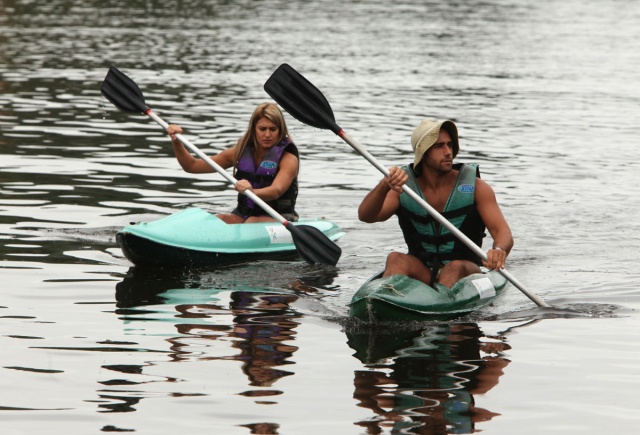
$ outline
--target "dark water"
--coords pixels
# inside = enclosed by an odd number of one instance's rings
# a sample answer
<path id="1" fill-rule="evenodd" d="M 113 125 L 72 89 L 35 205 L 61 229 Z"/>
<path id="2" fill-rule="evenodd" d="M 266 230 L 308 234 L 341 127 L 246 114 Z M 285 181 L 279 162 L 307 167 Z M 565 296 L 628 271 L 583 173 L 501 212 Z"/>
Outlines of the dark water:
<path id="1" fill-rule="evenodd" d="M 0 428 L 3 434 L 131 432 L 142 433 L 306 434 L 423 433 L 633 433 L 639 421 L 636 411 L 640 276 L 635 263 L 640 246 L 636 185 L 640 182 L 639 137 L 640 8 L 632 1 L 406 1 L 402 2 L 166 1 L 0 1 Z M 220 176 L 182 173 L 163 130 L 144 116 L 119 112 L 101 96 L 99 87 L 110 65 L 117 65 L 140 85 L 148 105 L 165 119 L 185 127 L 187 137 L 209 154 L 230 146 L 245 129 L 254 106 L 269 98 L 261 85 L 282 62 L 290 63 L 324 92 L 335 113 L 337 122 L 385 165 L 405 163 L 410 157 L 410 134 L 424 116 L 455 119 L 462 135 L 459 161 L 477 162 L 496 193 L 517 240 L 508 265 L 511 272 L 555 308 L 541 310 L 513 287 L 497 304 L 453 323 L 365 326 L 349 321 L 346 305 L 360 284 L 382 267 L 387 252 L 404 248 L 396 222 L 368 225 L 357 222 L 356 207 L 381 174 L 337 137 L 286 118 L 302 157 L 300 211 L 303 216 L 325 216 L 347 231 L 340 243 L 344 253 L 337 268 L 310 266 L 303 262 L 261 263 L 211 270 L 135 270 L 115 244 L 115 233 L 130 222 L 155 219 L 194 205 L 214 212 L 231 210 L 236 196 Z"/>

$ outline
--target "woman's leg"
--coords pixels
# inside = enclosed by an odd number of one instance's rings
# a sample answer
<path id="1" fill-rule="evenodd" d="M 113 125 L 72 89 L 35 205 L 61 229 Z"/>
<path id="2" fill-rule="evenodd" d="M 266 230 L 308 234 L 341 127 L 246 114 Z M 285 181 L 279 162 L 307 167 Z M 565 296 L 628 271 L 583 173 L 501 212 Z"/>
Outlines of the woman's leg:
<path id="1" fill-rule="evenodd" d="M 220 213 L 215 215 L 223 221 L 228 224 L 239 224 L 244 222 L 246 220 L 240 216 L 230 213 Z"/>

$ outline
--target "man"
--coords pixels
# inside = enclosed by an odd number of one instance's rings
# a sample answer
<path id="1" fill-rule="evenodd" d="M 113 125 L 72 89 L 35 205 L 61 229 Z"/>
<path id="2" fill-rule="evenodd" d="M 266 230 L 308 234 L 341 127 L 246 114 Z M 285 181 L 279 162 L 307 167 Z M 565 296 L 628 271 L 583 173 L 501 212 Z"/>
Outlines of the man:
<path id="1" fill-rule="evenodd" d="M 358 210 L 359 220 L 369 223 L 385 221 L 394 214 L 398 216 L 400 226 L 409 249 L 407 254 L 393 252 L 388 255 L 383 276 L 402 274 L 421 281 L 428 285 L 438 282 L 449 287 L 465 276 L 480 272 L 480 264 L 490 269 L 504 268 L 506 258 L 513 246 L 511 231 L 498 205 L 493 189 L 479 177 L 479 171 L 475 165 L 454 165 L 453 161 L 459 150 L 458 133 L 454 122 L 425 119 L 413 132 L 411 141 L 415 156 L 414 163 L 401 168 L 394 166 L 389 171 L 389 176 L 384 178 L 364 198 Z M 493 247 L 487 251 L 487 261 L 483 261 L 435 220 L 415 201 L 401 191 L 404 183 L 421 195 L 428 203 L 480 247 L 485 228 L 490 232 L 494 242 Z"/>

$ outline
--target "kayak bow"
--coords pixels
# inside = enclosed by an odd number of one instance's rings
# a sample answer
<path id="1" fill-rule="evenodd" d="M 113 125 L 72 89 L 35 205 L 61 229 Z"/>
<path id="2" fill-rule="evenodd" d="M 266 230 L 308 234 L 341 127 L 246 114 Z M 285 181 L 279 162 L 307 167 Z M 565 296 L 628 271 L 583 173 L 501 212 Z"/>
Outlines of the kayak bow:
<path id="1" fill-rule="evenodd" d="M 433 287 L 403 275 L 394 275 L 382 278 L 381 273 L 369 279 L 354 295 L 350 304 L 350 315 L 368 322 L 405 320 L 449 320 L 478 309 L 491 303 L 506 290 L 508 280 L 496 271 L 489 271 L 483 268 L 483 273 L 473 274 L 463 278 L 450 288 L 438 283 Z"/>

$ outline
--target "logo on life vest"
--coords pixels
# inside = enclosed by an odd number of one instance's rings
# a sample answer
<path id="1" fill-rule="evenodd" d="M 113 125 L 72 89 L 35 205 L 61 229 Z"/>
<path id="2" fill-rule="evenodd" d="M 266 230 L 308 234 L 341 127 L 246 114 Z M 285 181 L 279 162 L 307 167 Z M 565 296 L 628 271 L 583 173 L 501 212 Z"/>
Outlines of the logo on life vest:
<path id="1" fill-rule="evenodd" d="M 463 184 L 458 187 L 458 190 L 462 193 L 473 193 L 475 189 L 475 186 L 473 185 L 467 184 Z"/>
<path id="2" fill-rule="evenodd" d="M 263 168 L 268 169 L 273 169 L 277 167 L 277 162 L 271 161 L 264 161 L 259 165 Z"/>

